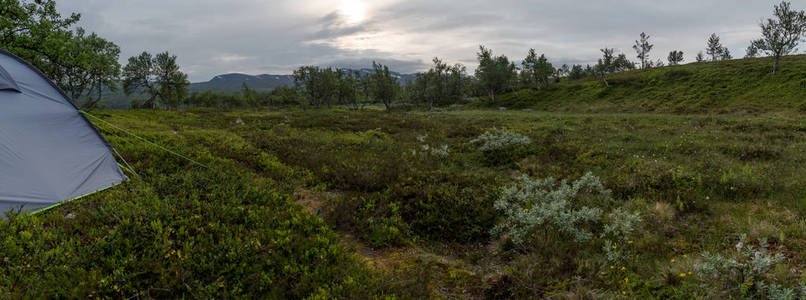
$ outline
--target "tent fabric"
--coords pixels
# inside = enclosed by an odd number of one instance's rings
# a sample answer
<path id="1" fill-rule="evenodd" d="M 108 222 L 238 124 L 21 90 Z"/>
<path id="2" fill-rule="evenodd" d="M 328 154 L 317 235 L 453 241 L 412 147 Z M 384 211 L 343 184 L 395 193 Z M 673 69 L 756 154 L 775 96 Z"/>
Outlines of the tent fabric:
<path id="1" fill-rule="evenodd" d="M 119 184 L 127 179 L 114 158 L 111 146 L 79 110 L 66 94 L 34 67 L 12 54 L 0 49 L 0 136 L 0 219 L 3 212 L 20 208 L 24 211 L 33 211 L 76 198 Z M 4 83 L 10 87 L 2 88 Z"/>
<path id="2" fill-rule="evenodd" d="M 0 90 L 9 90 L 13 91 L 20 92 L 19 88 L 16 83 L 7 72 L 6 70 L 1 67 L 0 68 Z"/>

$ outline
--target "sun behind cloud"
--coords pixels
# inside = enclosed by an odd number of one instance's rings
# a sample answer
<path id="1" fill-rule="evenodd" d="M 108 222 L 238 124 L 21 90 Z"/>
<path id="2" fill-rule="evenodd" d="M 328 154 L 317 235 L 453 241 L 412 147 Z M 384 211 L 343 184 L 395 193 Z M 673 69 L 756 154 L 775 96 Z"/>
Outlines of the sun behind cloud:
<path id="1" fill-rule="evenodd" d="M 341 0 L 341 6 L 340 4 L 339 12 L 345 19 L 349 24 L 356 24 L 360 23 L 365 20 L 366 16 L 366 7 L 362 0 Z"/>

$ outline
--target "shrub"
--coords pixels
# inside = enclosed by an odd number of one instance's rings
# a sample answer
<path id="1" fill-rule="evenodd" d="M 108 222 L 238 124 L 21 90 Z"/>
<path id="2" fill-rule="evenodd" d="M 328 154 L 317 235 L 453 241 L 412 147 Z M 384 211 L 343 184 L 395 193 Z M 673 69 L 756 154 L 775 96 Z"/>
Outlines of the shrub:
<path id="1" fill-rule="evenodd" d="M 443 144 L 438 147 L 429 145 L 426 141 L 428 137 L 427 133 L 426 135 L 418 136 L 417 141 L 421 143 L 420 147 L 420 151 L 419 153 L 424 154 L 429 154 L 435 157 L 440 158 L 447 158 L 450 154 L 450 149 L 447 144 Z M 412 149 L 412 155 L 417 155 L 419 151 L 416 149 Z"/>
<path id="2" fill-rule="evenodd" d="M 600 237 L 604 239 L 603 249 L 607 260 L 613 263 L 618 262 L 622 262 L 630 256 L 628 252 L 630 247 L 619 247 L 619 245 L 625 245 L 630 244 L 629 236 L 638 229 L 641 222 L 641 218 L 639 212 L 631 213 L 621 208 L 617 208 L 607 215 L 607 221 L 604 226 L 603 232 Z"/>
<path id="3" fill-rule="evenodd" d="M 697 271 L 701 274 L 703 286 L 710 291 L 726 291 L 737 293 L 742 297 L 757 299 L 795 299 L 797 295 L 801 297 L 806 296 L 804 287 L 797 289 L 786 287 L 778 282 L 770 272 L 785 259 L 781 253 L 772 254 L 766 239 L 758 239 L 758 246 L 751 245 L 746 239 L 744 233 L 736 245 L 731 257 L 724 257 L 718 254 L 704 253 L 702 257 L 703 261 L 696 265 Z"/>
<path id="4" fill-rule="evenodd" d="M 389 203 L 387 195 L 379 193 L 373 193 L 365 195 L 356 196 L 349 194 L 331 200 L 327 205 L 324 216 L 327 221 L 340 229 L 355 232 L 357 236 L 366 242 L 369 246 L 378 248 L 403 245 L 407 243 L 407 238 L 410 234 L 409 225 L 402 220 L 397 203 Z"/>
<path id="5" fill-rule="evenodd" d="M 590 240 L 595 236 L 590 228 L 601 220 L 603 212 L 601 207 L 613 202 L 610 192 L 599 182 L 599 178 L 589 173 L 572 184 L 568 184 L 565 180 L 559 182 L 552 178 L 534 180 L 524 176 L 518 179 L 518 184 L 504 189 L 500 198 L 495 203 L 495 208 L 504 214 L 504 220 L 493 228 L 492 233 L 496 235 L 500 235 L 516 244 L 522 244 L 525 237 L 539 227 L 545 230 L 550 230 L 562 235 L 571 236 L 576 242 L 585 242 Z"/>
<path id="6" fill-rule="evenodd" d="M 388 191 L 390 199 L 395 199 L 400 202 L 400 208 L 403 218 L 406 222 L 418 236 L 437 241 L 446 241 L 467 242 L 488 238 L 490 230 L 494 225 L 496 214 L 493 208 L 493 203 L 497 196 L 496 178 L 474 174 L 456 174 L 448 172 L 426 173 L 397 184 Z"/>
<path id="7" fill-rule="evenodd" d="M 487 162 L 493 165 L 502 164 L 508 164 L 522 157 L 525 152 L 527 146 L 531 145 L 531 139 L 523 135 L 508 131 L 494 128 L 491 130 L 486 131 L 476 138 L 470 141 L 471 144 L 479 144 L 478 150 L 482 151 Z"/>
<path id="8" fill-rule="evenodd" d="M 607 260 L 611 262 L 622 262 L 629 257 L 629 247 L 617 246 L 629 244 L 629 236 L 640 227 L 641 219 L 639 212 L 631 213 L 621 208 L 612 209 L 614 202 L 610 191 L 604 187 L 599 178 L 590 172 L 571 184 L 564 180 L 558 181 L 552 178 L 542 179 L 531 179 L 525 176 L 520 178 L 518 184 L 504 189 L 501 196 L 495 203 L 495 209 L 504 214 L 503 220 L 492 229 L 491 233 L 503 237 L 517 246 L 523 245 L 531 234 L 539 232 L 546 236 L 553 236 L 556 241 L 570 240 L 576 243 L 585 244 L 591 243 L 601 245 Z"/>
<path id="9" fill-rule="evenodd" d="M 474 140 L 470 140 L 472 144 L 481 144 L 479 150 L 486 152 L 497 151 L 511 147 L 522 146 L 527 146 L 531 144 L 531 140 L 527 137 L 523 135 L 495 128 L 491 131 L 486 131 Z"/>

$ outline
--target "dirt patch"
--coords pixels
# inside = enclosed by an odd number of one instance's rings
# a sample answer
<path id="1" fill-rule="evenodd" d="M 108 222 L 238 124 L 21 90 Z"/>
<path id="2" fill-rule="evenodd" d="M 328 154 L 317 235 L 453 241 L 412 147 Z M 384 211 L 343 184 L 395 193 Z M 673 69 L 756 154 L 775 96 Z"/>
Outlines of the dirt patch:
<path id="1" fill-rule="evenodd" d="M 317 192 L 305 189 L 296 189 L 293 194 L 295 201 L 302 205 L 303 207 L 308 213 L 320 216 L 322 216 L 322 211 L 321 209 L 329 198 L 329 193 L 323 192 Z"/>

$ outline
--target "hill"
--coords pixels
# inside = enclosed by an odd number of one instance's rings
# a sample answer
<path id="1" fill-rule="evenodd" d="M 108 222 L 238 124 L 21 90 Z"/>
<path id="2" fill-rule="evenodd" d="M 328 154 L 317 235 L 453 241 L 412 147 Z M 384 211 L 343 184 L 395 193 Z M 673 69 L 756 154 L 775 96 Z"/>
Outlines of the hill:
<path id="1" fill-rule="evenodd" d="M 688 64 L 644 70 L 638 70 L 608 75 L 609 87 L 605 87 L 598 78 L 561 82 L 543 90 L 524 90 L 499 96 L 493 101 L 487 98 L 479 100 L 476 105 L 486 107 L 529 108 L 548 111 L 611 112 L 664 112 L 668 113 L 741 112 L 753 113 L 757 112 L 806 110 L 806 55 L 782 57 L 781 71 L 776 75 L 771 74 L 772 58 L 758 58 Z"/>

